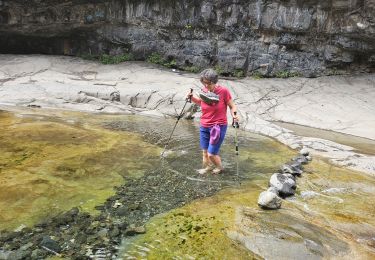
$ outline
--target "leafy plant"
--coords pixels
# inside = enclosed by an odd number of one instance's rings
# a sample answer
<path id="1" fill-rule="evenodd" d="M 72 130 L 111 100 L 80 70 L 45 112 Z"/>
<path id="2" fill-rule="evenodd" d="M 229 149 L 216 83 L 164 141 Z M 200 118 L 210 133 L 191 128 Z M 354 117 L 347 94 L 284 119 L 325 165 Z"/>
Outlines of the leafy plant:
<path id="1" fill-rule="evenodd" d="M 187 66 L 183 68 L 184 70 L 192 73 L 197 73 L 201 70 L 197 67 L 195 66 Z"/>
<path id="2" fill-rule="evenodd" d="M 260 79 L 265 77 L 260 73 L 261 72 L 256 71 L 251 74 L 252 78 L 256 79 Z"/>
<path id="3" fill-rule="evenodd" d="M 124 53 L 126 54 L 118 55 L 113 55 L 103 54 L 99 56 L 97 55 L 88 54 L 86 53 L 87 54 L 82 54 L 79 56 L 83 59 L 88 60 L 97 60 L 103 64 L 116 64 L 134 59 L 132 54 Z"/>
<path id="4" fill-rule="evenodd" d="M 147 59 L 146 61 L 150 63 L 164 65 L 165 61 L 162 56 L 158 53 L 152 53 Z"/>
<path id="5" fill-rule="evenodd" d="M 157 64 L 170 68 L 177 68 L 177 63 L 175 59 L 168 60 L 163 58 L 159 53 L 153 53 L 145 60 L 150 63 Z"/>
<path id="6" fill-rule="evenodd" d="M 166 61 L 162 64 L 166 67 L 171 68 L 176 68 L 177 66 L 176 60 L 173 59 L 169 61 Z"/>
<path id="7" fill-rule="evenodd" d="M 241 78 L 245 76 L 245 74 L 243 70 L 241 69 L 237 69 L 233 72 L 233 76 L 239 78 Z"/>
<path id="8" fill-rule="evenodd" d="M 223 68 L 219 65 L 216 65 L 214 68 L 215 71 L 220 75 L 222 75 L 224 72 Z"/>
<path id="9" fill-rule="evenodd" d="M 125 54 L 113 56 L 111 55 L 104 54 L 99 57 L 99 61 L 103 64 L 119 64 L 119 63 L 131 60 L 133 60 L 133 58 L 132 54 Z"/>

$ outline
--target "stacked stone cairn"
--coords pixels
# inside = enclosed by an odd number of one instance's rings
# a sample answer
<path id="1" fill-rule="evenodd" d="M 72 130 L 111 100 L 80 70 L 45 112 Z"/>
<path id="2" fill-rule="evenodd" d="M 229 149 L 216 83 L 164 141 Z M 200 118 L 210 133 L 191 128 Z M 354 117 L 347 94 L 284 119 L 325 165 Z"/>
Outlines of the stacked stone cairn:
<path id="1" fill-rule="evenodd" d="M 281 207 L 282 199 L 294 195 L 296 190 L 296 178 L 302 176 L 303 170 L 303 165 L 308 163 L 311 159 L 309 152 L 306 148 L 300 149 L 299 155 L 294 158 L 289 162 L 281 166 L 278 172 L 273 174 L 270 179 L 269 186 L 267 190 L 262 192 L 259 196 L 258 200 L 258 204 L 261 208 L 266 209 L 278 209 Z"/>

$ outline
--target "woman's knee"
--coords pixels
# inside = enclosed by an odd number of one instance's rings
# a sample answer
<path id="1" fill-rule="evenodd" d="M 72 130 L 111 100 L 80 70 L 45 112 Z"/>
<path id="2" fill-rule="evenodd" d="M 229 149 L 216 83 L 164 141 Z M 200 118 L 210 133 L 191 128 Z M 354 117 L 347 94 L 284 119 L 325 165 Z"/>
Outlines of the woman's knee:
<path id="1" fill-rule="evenodd" d="M 217 156 L 217 155 L 209 153 L 207 153 L 208 158 L 213 159 Z"/>

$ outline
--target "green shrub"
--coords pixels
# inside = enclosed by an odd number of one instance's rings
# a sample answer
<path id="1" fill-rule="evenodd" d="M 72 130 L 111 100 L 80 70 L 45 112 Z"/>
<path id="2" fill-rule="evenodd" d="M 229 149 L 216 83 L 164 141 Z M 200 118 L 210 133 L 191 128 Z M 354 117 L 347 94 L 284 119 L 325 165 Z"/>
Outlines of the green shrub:
<path id="1" fill-rule="evenodd" d="M 299 73 L 298 72 L 284 71 L 278 71 L 275 76 L 278 78 L 284 78 L 295 77 L 299 76 Z"/>
<path id="2" fill-rule="evenodd" d="M 171 68 L 175 68 L 177 67 L 176 60 L 172 59 L 171 61 L 166 61 L 162 64 L 166 67 Z"/>
<path id="3" fill-rule="evenodd" d="M 201 69 L 195 66 L 189 66 L 182 68 L 186 71 L 193 73 L 198 73 L 200 70 Z"/>
<path id="4" fill-rule="evenodd" d="M 157 64 L 170 68 L 177 68 L 177 63 L 175 59 L 167 60 L 162 57 L 159 53 L 153 53 L 145 60 L 150 63 Z"/>
<path id="5" fill-rule="evenodd" d="M 257 79 L 259 79 L 264 78 L 263 74 L 259 73 L 261 72 L 256 71 L 251 74 L 252 78 Z"/>
<path id="6" fill-rule="evenodd" d="M 117 64 L 122 62 L 129 61 L 134 59 L 132 54 L 124 53 L 126 54 L 118 55 L 113 55 L 103 54 L 99 56 L 100 55 L 95 55 L 89 54 L 85 53 L 87 54 L 82 54 L 79 56 L 83 59 L 88 60 L 97 60 L 103 64 Z"/>
<path id="7" fill-rule="evenodd" d="M 150 63 L 162 65 L 164 65 L 165 61 L 162 56 L 158 53 L 152 53 L 147 59 L 146 61 Z"/>
<path id="8" fill-rule="evenodd" d="M 216 65 L 214 68 L 215 71 L 220 75 L 222 75 L 224 72 L 223 68 L 219 65 Z"/>
<path id="9" fill-rule="evenodd" d="M 237 69 L 233 72 L 233 76 L 239 78 L 241 78 L 245 76 L 245 74 L 243 70 L 241 69 Z"/>
<path id="10" fill-rule="evenodd" d="M 113 56 L 111 55 L 104 54 L 99 57 L 99 61 L 103 64 L 119 64 L 119 63 L 131 60 L 133 60 L 133 58 L 132 54 L 125 54 Z"/>

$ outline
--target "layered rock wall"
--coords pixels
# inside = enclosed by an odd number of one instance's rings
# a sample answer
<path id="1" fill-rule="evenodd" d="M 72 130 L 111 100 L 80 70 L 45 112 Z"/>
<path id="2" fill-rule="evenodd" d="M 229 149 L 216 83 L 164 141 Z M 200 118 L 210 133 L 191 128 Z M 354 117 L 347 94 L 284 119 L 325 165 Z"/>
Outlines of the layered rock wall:
<path id="1" fill-rule="evenodd" d="M 144 60 L 152 53 L 156 52 L 175 62 L 177 67 L 195 67 L 202 68 L 215 65 L 224 75 L 239 71 L 273 76 L 279 73 L 298 73 L 308 76 L 327 74 L 343 69 L 347 70 L 371 71 L 375 66 L 375 0 L 216 0 L 177 0 L 173 1 L 159 0 L 97 0 L 93 1 L 83 0 L 58 1 L 54 0 L 0 0 L 0 53 L 40 53 L 74 55 L 107 53 L 113 55 L 131 52 L 136 60 Z"/>

